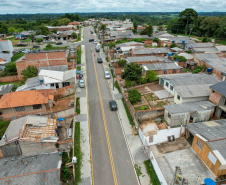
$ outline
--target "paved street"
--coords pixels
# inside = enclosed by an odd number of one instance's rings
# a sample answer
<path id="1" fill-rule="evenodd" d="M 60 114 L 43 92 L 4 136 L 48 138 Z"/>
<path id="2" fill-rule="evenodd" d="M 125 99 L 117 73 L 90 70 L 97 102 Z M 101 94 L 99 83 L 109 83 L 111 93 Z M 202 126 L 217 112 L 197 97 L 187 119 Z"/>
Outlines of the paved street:
<path id="1" fill-rule="evenodd" d="M 115 184 L 126 185 L 126 184 L 131 185 L 138 184 L 136 176 L 127 147 L 120 124 L 118 116 L 116 111 L 110 111 L 109 102 L 112 98 L 108 83 L 108 80 L 104 79 L 104 72 L 103 65 L 96 62 L 96 58 L 99 57 L 99 53 L 95 53 L 95 44 L 92 42 L 88 42 L 89 38 L 93 38 L 93 35 L 90 34 L 90 27 L 85 28 L 85 39 L 82 44 L 86 45 L 86 60 L 88 80 L 87 85 L 88 83 L 89 112 L 91 135 L 93 166 L 94 184 L 101 185 L 111 185 Z"/>

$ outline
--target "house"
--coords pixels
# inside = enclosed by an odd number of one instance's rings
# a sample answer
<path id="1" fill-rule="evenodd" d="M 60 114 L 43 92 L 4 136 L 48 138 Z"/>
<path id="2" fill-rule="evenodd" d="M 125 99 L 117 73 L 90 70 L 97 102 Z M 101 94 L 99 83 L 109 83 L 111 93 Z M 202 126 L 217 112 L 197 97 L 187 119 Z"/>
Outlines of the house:
<path id="1" fill-rule="evenodd" d="M 137 26 L 137 33 L 140 34 L 140 32 L 144 30 L 146 28 L 142 26 Z M 133 27 L 129 27 L 131 28 L 127 28 L 127 30 L 133 30 L 135 28 Z"/>
<path id="2" fill-rule="evenodd" d="M 204 74 L 197 74 L 185 73 L 183 74 L 159 75 L 159 84 L 163 86 L 166 91 L 170 94 L 174 96 L 174 102 L 177 104 L 185 103 L 187 102 L 206 101 L 208 100 L 211 92 L 210 86 L 216 83 L 220 82 L 220 80 L 219 80 L 212 75 Z"/>
<path id="3" fill-rule="evenodd" d="M 48 109 L 52 109 L 51 108 L 54 104 L 53 99 L 54 101 L 54 93 L 55 93 L 54 89 L 46 89 L 44 90 L 37 90 L 23 91 L 8 93 L 3 95 L 0 100 L 0 110 L 1 114 L 0 117 L 4 120 L 13 120 L 20 117 L 24 116 L 28 114 L 44 115 L 48 114 Z"/>
<path id="4" fill-rule="evenodd" d="M 183 63 L 183 67 L 187 67 L 188 68 L 193 69 L 198 65 L 195 61 L 194 63 L 194 56 L 192 54 L 184 53 L 179 53 L 178 56 L 182 56 L 186 58 L 185 59 L 188 61 L 184 62 L 178 62 L 182 65 Z"/>
<path id="5" fill-rule="evenodd" d="M 24 155 L 22 156 L 33 155 L 38 154 L 46 152 L 54 152 L 57 150 L 55 144 L 59 139 L 56 132 L 57 126 L 57 121 L 54 119 L 48 118 L 48 116 L 27 115 L 29 116 L 22 117 L 11 121 L 0 142 L 0 157 L 10 157 Z"/>
<path id="6" fill-rule="evenodd" d="M 172 63 L 176 61 L 173 61 L 165 57 L 148 56 L 139 56 L 137 57 L 127 57 L 126 59 L 128 64 L 129 63 L 136 63 L 140 65 L 144 64 L 157 63 L 166 63 L 170 62 Z"/>
<path id="7" fill-rule="evenodd" d="M 59 71 L 47 70 L 41 69 L 37 77 L 30 78 L 24 83 L 26 84 L 19 87 L 18 87 L 16 91 L 23 91 L 41 89 L 56 89 L 54 90 L 64 87 L 74 84 L 75 84 L 76 69 L 74 69 L 67 71 Z"/>
<path id="8" fill-rule="evenodd" d="M 140 48 L 144 48 L 144 43 L 137 42 L 131 41 L 132 42 L 128 42 L 120 44 L 115 45 L 115 49 L 116 53 L 119 53 L 120 55 L 129 56 L 130 51 L 131 49 Z"/>
<path id="9" fill-rule="evenodd" d="M 142 65 L 143 71 L 143 75 L 146 75 L 147 72 L 151 70 L 157 72 L 158 75 L 165 74 L 167 74 L 180 73 L 180 69 L 182 69 L 181 65 L 180 67 L 176 62 L 170 62 L 166 63 L 158 63 L 148 64 L 144 64 Z"/>
<path id="10" fill-rule="evenodd" d="M 49 66 L 53 66 L 66 65 L 68 66 L 66 52 L 64 51 L 60 52 L 60 51 L 55 52 L 55 51 L 53 52 L 34 53 L 32 53 L 26 54 L 22 57 L 16 61 L 16 66 L 18 74 L 18 76 L 22 78 L 22 74 L 21 76 L 22 71 L 28 67 L 30 64 L 30 66 L 34 66 L 39 69 L 39 67 Z"/>
<path id="11" fill-rule="evenodd" d="M 185 50 L 190 50 L 188 49 L 192 48 L 193 44 L 195 44 L 195 42 L 188 37 L 180 36 L 176 36 L 178 37 L 168 37 L 168 39 L 172 42 L 170 43 L 175 44 L 179 47 Z"/>
<path id="12" fill-rule="evenodd" d="M 7 184 L 16 185 L 14 184 L 21 185 L 41 184 L 44 185 L 59 185 L 63 183 L 60 180 L 62 157 L 56 152 L 52 153 L 45 153 L 31 156 L 21 157 L 12 157 L 0 159 L 0 172 L 1 170 L 0 179 L 0 184 L 2 185 Z"/>
<path id="13" fill-rule="evenodd" d="M 205 65 L 207 68 L 211 68 L 211 73 L 212 73 L 218 78 L 224 80 L 222 81 L 226 80 L 226 58 L 220 58 L 214 53 L 205 53 L 201 54 L 195 54 L 195 61 L 197 61 L 198 62 L 200 66 Z"/>
<path id="14" fill-rule="evenodd" d="M 220 82 L 211 86 L 210 85 L 211 90 L 211 94 L 210 95 L 209 100 L 214 103 L 217 107 L 216 108 L 215 114 L 216 118 L 220 119 L 222 117 L 226 118 L 226 101 L 225 103 L 226 97 L 226 81 L 222 81 L 224 82 Z"/>
<path id="15" fill-rule="evenodd" d="M 201 160 L 214 175 L 216 177 L 218 177 L 226 175 L 226 147 L 225 149 L 226 143 L 226 119 L 221 119 L 223 120 L 217 120 L 195 123 L 193 124 L 189 124 L 185 127 L 187 127 L 186 138 L 190 140 L 192 144 L 192 148 L 196 153 Z"/>
<path id="16" fill-rule="evenodd" d="M 48 27 L 50 31 L 53 31 L 55 29 L 58 31 L 67 31 L 71 30 L 71 26 L 47 26 L 47 29 Z"/>
<path id="17" fill-rule="evenodd" d="M 151 48 L 135 49 L 131 49 L 130 52 L 130 56 L 136 57 L 137 56 L 151 56 L 162 57 L 167 56 L 170 51 L 171 50 L 167 50 L 169 49 L 162 47 L 164 48 Z"/>
<path id="18" fill-rule="evenodd" d="M 183 49 L 176 47 L 171 48 L 172 51 L 178 53 L 182 52 L 183 50 Z"/>
<path id="19" fill-rule="evenodd" d="M 169 126 L 178 126 L 185 125 L 191 123 L 199 122 L 203 121 L 207 121 L 212 117 L 214 112 L 215 106 L 214 104 L 208 101 L 200 101 L 196 102 L 191 102 L 179 104 L 169 105 L 162 106 L 165 108 L 164 117 L 164 119 Z"/>
<path id="20" fill-rule="evenodd" d="M 5 85 L 0 85 L 0 98 L 5 94 L 12 92 L 13 84 L 9 84 Z"/>
<path id="21" fill-rule="evenodd" d="M 9 61 L 7 61 L 4 59 L 0 58 L 0 70 L 4 70 L 6 65 L 7 65 L 11 62 Z"/>
<path id="22" fill-rule="evenodd" d="M 11 60 L 12 55 L 13 57 L 13 53 L 14 49 L 11 41 L 9 40 L 0 40 L 0 58 L 6 60 L 4 61 L 10 62 Z"/>
<path id="23" fill-rule="evenodd" d="M 72 27 L 77 28 L 77 24 L 79 26 L 83 25 L 83 22 L 75 21 L 68 23 L 68 26 Z"/>

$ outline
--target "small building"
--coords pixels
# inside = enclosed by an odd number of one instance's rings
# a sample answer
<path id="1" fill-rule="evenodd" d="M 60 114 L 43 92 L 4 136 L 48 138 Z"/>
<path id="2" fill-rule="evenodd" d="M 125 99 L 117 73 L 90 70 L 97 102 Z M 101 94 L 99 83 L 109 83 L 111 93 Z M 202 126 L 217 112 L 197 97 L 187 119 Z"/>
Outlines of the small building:
<path id="1" fill-rule="evenodd" d="M 0 85 L 0 98 L 5 94 L 12 92 L 12 90 L 13 84 L 8 84 L 6 85 Z"/>
<path id="2" fill-rule="evenodd" d="M 148 56 L 139 56 L 137 57 L 127 57 L 126 59 L 128 64 L 129 63 L 136 63 L 140 65 L 144 64 L 157 63 L 166 63 L 171 62 L 169 63 L 173 63 L 176 61 L 173 61 L 165 57 Z"/>
<path id="3" fill-rule="evenodd" d="M 61 172 L 62 156 L 61 156 L 56 152 L 52 153 L 45 153 L 31 156 L 21 157 L 12 157 L 0 159 L 0 184 L 2 185 L 7 184 L 16 185 L 14 184 L 21 185 L 41 184 L 44 185 L 59 185 L 63 183 L 60 180 Z"/>
<path id="4" fill-rule="evenodd" d="M 68 23 L 68 26 L 72 27 L 77 28 L 77 24 L 79 26 L 83 25 L 83 22 L 75 21 Z"/>
<path id="5" fill-rule="evenodd" d="M 74 69 L 67 71 L 59 71 L 47 70 L 41 69 L 37 77 L 29 78 L 25 83 L 25 84 L 19 87 L 18 87 L 16 91 L 23 91 L 41 89 L 56 89 L 54 90 L 64 87 L 74 84 L 75 84 L 76 69 Z"/>
<path id="6" fill-rule="evenodd" d="M 0 110 L 1 114 L 0 117 L 4 120 L 14 120 L 14 119 L 22 117 L 29 114 L 35 114 L 44 115 L 48 114 L 48 109 L 52 109 L 51 108 L 54 104 L 54 98 L 55 90 L 53 89 L 47 89 L 43 90 L 37 90 L 23 91 L 8 93 L 3 95 L 0 100 Z"/>
<path id="7" fill-rule="evenodd" d="M 207 167 L 215 176 L 216 177 L 225 176 L 226 174 L 226 119 L 221 119 L 223 120 L 218 120 L 210 121 L 195 123 L 187 125 L 186 137 L 192 144 L 192 148 L 196 153 L 201 160 Z"/>
<path id="8" fill-rule="evenodd" d="M 181 65 L 180 67 L 176 62 L 172 62 L 168 63 L 158 63 L 148 64 L 144 64 L 142 65 L 143 71 L 143 75 L 146 75 L 147 72 L 151 70 L 157 72 L 158 75 L 165 74 L 169 74 L 180 73 L 180 69 L 182 69 Z"/>
<path id="9" fill-rule="evenodd" d="M 211 94 L 210 95 L 209 100 L 214 103 L 217 107 L 216 108 L 215 114 L 216 118 L 220 119 L 221 117 L 226 118 L 226 100 L 225 102 L 226 98 L 226 81 L 222 81 L 224 82 L 220 82 L 211 86 L 210 85 L 211 90 Z"/>
<path id="10" fill-rule="evenodd" d="M 56 132 L 57 126 L 57 122 L 55 119 L 51 119 L 47 116 L 27 115 L 29 116 L 22 117 L 18 119 L 11 121 L 0 142 L 0 153 L 0 157 L 9 157 L 22 155 L 24 156 L 37 154 L 47 152 L 53 152 L 57 150 L 55 144 L 59 139 Z"/>
<path id="11" fill-rule="evenodd" d="M 13 53 L 14 49 L 11 41 L 9 40 L 0 40 L 0 58 L 6 60 L 4 61 L 10 62 L 11 60 L 12 55 L 13 57 Z"/>
<path id="12" fill-rule="evenodd" d="M 136 49 L 131 49 L 130 52 L 130 56 L 134 57 L 139 56 L 151 56 L 162 57 L 167 56 L 170 51 L 171 50 L 166 49 L 168 48 L 163 47 L 161 48 L 152 48 Z"/>
<path id="13" fill-rule="evenodd" d="M 176 126 L 185 125 L 191 123 L 199 122 L 203 121 L 207 121 L 212 117 L 214 112 L 215 106 L 214 104 L 208 101 L 200 101 L 198 102 L 192 102 L 180 104 L 168 105 L 162 106 L 165 108 L 164 117 L 164 118 L 166 122 L 169 126 Z"/>
<path id="14" fill-rule="evenodd" d="M 211 91 L 210 86 L 216 83 L 220 82 L 220 80 L 219 80 L 212 75 L 204 74 L 197 74 L 185 73 L 183 74 L 159 75 L 159 84 L 163 86 L 166 91 L 170 94 L 174 96 L 174 102 L 177 104 L 185 103 L 188 102 L 205 101 L 209 100 L 210 93 Z"/>

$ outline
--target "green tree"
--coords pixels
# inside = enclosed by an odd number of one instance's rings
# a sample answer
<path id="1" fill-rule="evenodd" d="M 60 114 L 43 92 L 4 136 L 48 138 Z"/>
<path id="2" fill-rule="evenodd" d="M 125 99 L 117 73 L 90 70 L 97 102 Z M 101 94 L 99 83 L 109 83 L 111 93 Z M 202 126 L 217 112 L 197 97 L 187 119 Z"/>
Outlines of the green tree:
<path id="1" fill-rule="evenodd" d="M 20 33 L 25 30 L 22 28 L 18 28 L 15 30 L 19 33 Z"/>
<path id="2" fill-rule="evenodd" d="M 21 74 L 23 75 L 23 79 L 26 80 L 26 79 L 34 77 L 38 75 L 38 69 L 34 66 L 30 66 L 30 65 L 25 69 L 23 70 Z"/>
<path id="3" fill-rule="evenodd" d="M 55 27 L 52 31 L 52 33 L 53 33 L 57 34 L 57 30 L 58 31 Z"/>
<path id="4" fill-rule="evenodd" d="M 200 25 L 201 29 L 203 29 L 203 32 L 204 30 L 206 36 L 213 36 L 217 29 L 218 30 L 220 26 L 220 20 L 222 20 L 218 17 L 205 17 L 207 18 L 203 19 Z"/>
<path id="5" fill-rule="evenodd" d="M 128 93 L 128 97 L 131 103 L 134 104 L 139 101 L 141 100 L 141 96 L 140 92 L 136 89 L 131 89 L 133 90 L 129 90 Z"/>
<path id="6" fill-rule="evenodd" d="M 36 42 L 39 43 L 43 42 L 43 38 L 38 38 L 37 37 Z"/>
<path id="7" fill-rule="evenodd" d="M 157 80 L 158 73 L 152 70 L 151 70 L 149 71 L 148 71 L 146 75 L 147 81 L 148 82 L 153 82 Z"/>
<path id="8" fill-rule="evenodd" d="M 158 31 L 163 31 L 163 26 L 161 24 L 158 29 Z"/>
<path id="9" fill-rule="evenodd" d="M 185 34 L 187 34 L 188 24 L 195 20 L 196 18 L 197 20 L 198 14 L 194 9 L 190 8 L 186 8 L 184 11 L 180 12 L 179 17 L 181 17 L 185 18 L 186 21 Z"/>
<path id="10" fill-rule="evenodd" d="M 71 36 L 74 40 L 75 39 L 77 38 L 77 34 L 74 32 L 72 32 Z"/>
<path id="11" fill-rule="evenodd" d="M 159 43 L 157 42 L 159 42 L 159 38 L 155 37 L 153 38 L 153 42 Z"/>
<path id="12" fill-rule="evenodd" d="M 13 62 L 12 62 L 7 65 L 5 67 L 3 74 L 3 76 L 8 76 L 17 75 L 17 73 L 16 64 Z"/>
<path id="13" fill-rule="evenodd" d="M 170 48 L 173 48 L 178 46 L 174 43 L 173 42 L 170 46 Z"/>
<path id="14" fill-rule="evenodd" d="M 133 23 L 134 27 L 133 25 L 134 29 L 132 30 L 135 35 L 137 33 L 137 29 L 138 25 L 137 22 L 135 22 Z"/>
<path id="15" fill-rule="evenodd" d="M 59 26 L 64 25 L 69 25 L 67 24 L 71 22 L 70 19 L 66 18 L 63 18 L 58 20 L 58 24 Z"/>
<path id="16" fill-rule="evenodd" d="M 148 35 L 148 36 L 152 35 L 153 31 L 153 29 L 152 25 L 147 26 L 144 30 L 143 29 L 140 33 L 140 35 Z"/>
<path id="17" fill-rule="evenodd" d="M 219 28 L 216 30 L 215 34 L 219 37 L 221 37 L 226 38 L 226 17 L 222 17 L 224 18 L 221 18 L 221 20 L 219 24 Z"/>
<path id="18" fill-rule="evenodd" d="M 43 25 L 42 24 L 39 28 L 42 35 L 46 35 L 51 34 L 50 30 L 48 30 L 50 29 L 45 26 Z"/>
<path id="19" fill-rule="evenodd" d="M 0 21 L 0 34 L 7 33 L 8 33 L 8 29 L 7 25 L 3 22 Z"/>
<path id="20" fill-rule="evenodd" d="M 142 68 L 136 63 L 129 63 L 131 64 L 127 64 L 125 69 L 122 75 L 123 75 L 126 80 L 129 81 L 139 82 L 141 78 L 142 72 Z"/>
<path id="21" fill-rule="evenodd" d="M 118 66 L 123 66 L 128 62 L 124 59 L 119 59 L 118 62 Z"/>
<path id="22" fill-rule="evenodd" d="M 10 27 L 9 29 L 8 27 L 8 33 L 12 34 L 16 31 L 14 27 Z"/>

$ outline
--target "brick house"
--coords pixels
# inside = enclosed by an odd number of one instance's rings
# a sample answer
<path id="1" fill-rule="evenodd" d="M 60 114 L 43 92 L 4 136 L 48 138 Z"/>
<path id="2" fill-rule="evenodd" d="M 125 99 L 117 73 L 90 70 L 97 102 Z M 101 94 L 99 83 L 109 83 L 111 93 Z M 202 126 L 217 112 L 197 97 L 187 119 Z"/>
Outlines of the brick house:
<path id="1" fill-rule="evenodd" d="M 68 26 L 75 27 L 76 29 L 78 24 L 80 26 L 83 25 L 83 22 L 74 21 L 69 23 L 68 22 Z"/>
<path id="2" fill-rule="evenodd" d="M 131 49 L 130 52 L 130 56 L 134 57 L 139 56 L 150 56 L 163 57 L 167 56 L 167 54 L 171 51 L 166 48 L 144 48 L 142 49 Z"/>
<path id="3" fill-rule="evenodd" d="M 66 53 L 65 51 L 63 52 L 54 52 L 36 53 L 32 53 L 26 54 L 22 57 L 16 61 L 16 66 L 19 78 L 22 78 L 22 74 L 21 76 L 22 71 L 28 67 L 30 64 L 30 66 L 34 66 L 38 69 L 40 68 L 38 67 L 50 66 L 67 65 L 68 67 Z"/>
<path id="4" fill-rule="evenodd" d="M 55 90 L 53 89 L 47 89 L 45 90 L 36 90 L 24 91 L 14 92 L 3 95 L 1 99 L 0 100 L 0 113 L 1 113 L 0 117 L 4 120 L 14 120 L 14 119 L 22 117 L 29 114 L 38 115 L 44 115 L 48 114 L 48 110 L 54 105 L 53 99 L 54 101 L 54 96 Z"/>
<path id="5" fill-rule="evenodd" d="M 149 56 L 140 56 L 136 57 L 127 57 L 126 59 L 128 64 L 129 63 L 136 63 L 140 65 L 144 64 L 159 63 L 172 63 L 173 61 L 168 58 L 163 57 Z"/>
<path id="6" fill-rule="evenodd" d="M 224 82 L 220 82 L 211 86 L 210 85 L 211 90 L 211 94 L 210 95 L 209 100 L 214 103 L 217 107 L 216 108 L 215 114 L 216 118 L 220 119 L 222 117 L 226 117 L 226 100 L 225 102 L 226 98 L 226 81 L 222 81 Z"/>

